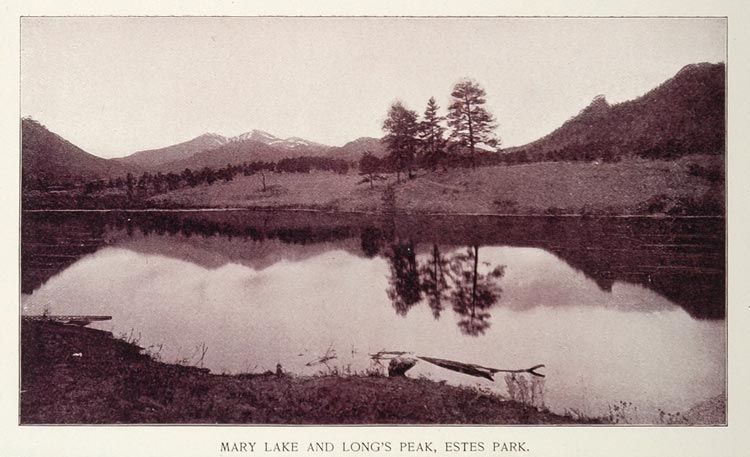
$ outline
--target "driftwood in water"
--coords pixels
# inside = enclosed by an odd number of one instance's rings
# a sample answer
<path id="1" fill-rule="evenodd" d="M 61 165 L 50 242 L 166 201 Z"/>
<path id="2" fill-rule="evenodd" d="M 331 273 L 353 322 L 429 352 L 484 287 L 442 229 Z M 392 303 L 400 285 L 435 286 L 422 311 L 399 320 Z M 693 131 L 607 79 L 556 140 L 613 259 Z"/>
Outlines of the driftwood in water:
<path id="1" fill-rule="evenodd" d="M 504 369 L 485 367 L 478 365 L 449 360 L 416 355 L 416 358 L 450 370 L 477 377 L 481 377 L 489 380 L 494 381 L 493 375 L 498 372 L 509 373 L 527 373 L 544 379 L 545 375 L 535 371 L 546 366 L 542 364 L 536 365 L 526 369 Z M 393 367 L 402 367 L 401 361 L 395 362 L 398 360 L 408 360 L 416 362 L 416 360 L 410 357 L 402 357 L 408 354 L 413 354 L 412 352 L 402 351 L 390 351 L 382 350 L 369 356 L 378 364 L 382 360 L 390 360 L 389 367 L 389 375 Z M 409 369 L 414 366 L 414 362 L 403 370 L 404 374 Z"/>
<path id="2" fill-rule="evenodd" d="M 322 356 L 315 360 L 313 360 L 305 364 L 307 366 L 313 366 L 321 364 L 325 365 L 329 360 L 337 359 L 336 351 L 331 345 Z"/>
<path id="3" fill-rule="evenodd" d="M 99 315 L 23 315 L 21 319 L 29 321 L 52 321 L 72 325 L 85 326 L 95 321 L 104 321 L 111 320 L 113 316 Z"/>
<path id="4" fill-rule="evenodd" d="M 540 364 L 527 369 L 518 369 L 516 370 L 485 367 L 478 365 L 448 360 L 421 356 L 416 356 L 420 359 L 441 367 L 454 371 L 477 377 L 481 377 L 489 380 L 494 381 L 493 375 L 498 372 L 513 373 L 528 373 L 535 376 L 542 377 L 546 375 L 534 371 L 546 365 Z"/>
<path id="5" fill-rule="evenodd" d="M 390 377 L 399 376 L 405 376 L 406 371 L 410 369 L 417 363 L 417 359 L 398 356 L 391 359 L 390 360 L 388 368 L 388 373 Z"/>
<path id="6" fill-rule="evenodd" d="M 390 351 L 382 350 L 373 354 L 369 354 L 372 359 L 378 362 L 381 360 L 387 360 L 403 356 L 407 354 L 411 354 L 411 352 L 401 351 Z"/>

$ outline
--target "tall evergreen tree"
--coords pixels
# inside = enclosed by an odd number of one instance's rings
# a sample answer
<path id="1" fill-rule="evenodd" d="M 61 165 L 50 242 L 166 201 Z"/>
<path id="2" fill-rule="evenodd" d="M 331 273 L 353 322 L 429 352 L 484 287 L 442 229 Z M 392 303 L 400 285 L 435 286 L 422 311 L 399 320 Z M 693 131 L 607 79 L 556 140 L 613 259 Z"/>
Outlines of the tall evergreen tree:
<path id="1" fill-rule="evenodd" d="M 438 114 L 439 107 L 436 102 L 434 97 L 430 97 L 423 118 L 419 125 L 419 136 L 421 144 L 421 151 L 426 163 L 434 170 L 442 158 L 445 145 L 444 133 L 446 129 L 441 125 L 445 118 Z"/>
<path id="2" fill-rule="evenodd" d="M 470 79 L 465 79 L 456 83 L 451 94 L 452 99 L 448 109 L 448 124 L 452 128 L 451 139 L 459 145 L 470 148 L 472 167 L 475 167 L 475 146 L 479 143 L 483 143 L 492 147 L 497 147 L 498 141 L 494 134 L 496 126 L 494 117 L 484 107 L 486 102 L 484 89 L 476 82 Z"/>
<path id="3" fill-rule="evenodd" d="M 417 121 L 418 117 L 417 113 L 404 107 L 400 101 L 396 101 L 391 106 L 382 127 L 386 134 L 383 139 L 389 152 L 389 158 L 396 168 L 397 172 L 397 179 L 400 183 L 400 173 L 407 169 L 411 172 L 413 163 L 417 148 L 419 125 Z"/>

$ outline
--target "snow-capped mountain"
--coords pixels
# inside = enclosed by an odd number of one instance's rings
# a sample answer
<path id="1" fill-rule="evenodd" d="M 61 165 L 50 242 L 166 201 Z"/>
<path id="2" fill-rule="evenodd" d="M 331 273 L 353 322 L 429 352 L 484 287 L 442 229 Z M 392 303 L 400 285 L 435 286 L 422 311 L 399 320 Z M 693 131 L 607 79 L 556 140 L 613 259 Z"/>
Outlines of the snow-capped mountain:
<path id="1" fill-rule="evenodd" d="M 287 149 L 293 149 L 305 147 L 324 148 L 327 146 L 321 144 L 309 141 L 299 137 L 291 137 L 283 139 L 264 131 L 258 130 L 256 129 L 227 139 L 227 142 L 248 141 L 256 141 L 268 145 L 270 145 Z"/>
<path id="2" fill-rule="evenodd" d="M 264 131 L 255 129 L 230 138 L 216 133 L 206 133 L 188 141 L 162 148 L 137 152 L 116 161 L 155 170 L 170 171 L 190 167 L 213 166 L 223 166 L 229 163 L 237 163 L 256 160 L 275 161 L 288 157 L 311 156 L 322 156 L 330 147 L 298 137 L 281 138 Z"/>

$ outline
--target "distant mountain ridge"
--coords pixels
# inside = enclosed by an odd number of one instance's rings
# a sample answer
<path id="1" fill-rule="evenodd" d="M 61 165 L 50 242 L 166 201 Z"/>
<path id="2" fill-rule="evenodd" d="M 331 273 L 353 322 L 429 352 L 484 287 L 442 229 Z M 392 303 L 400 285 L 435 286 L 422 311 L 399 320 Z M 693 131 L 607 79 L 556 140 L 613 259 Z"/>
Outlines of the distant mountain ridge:
<path id="1" fill-rule="evenodd" d="M 220 135 L 211 133 L 206 133 L 195 138 L 184 142 L 162 148 L 140 151 L 134 153 L 126 157 L 114 159 L 121 162 L 148 168 L 162 165 L 167 163 L 189 158 L 199 152 L 218 147 L 228 142 L 226 138 Z"/>
<path id="2" fill-rule="evenodd" d="M 188 167 L 216 166 L 245 161 L 268 160 L 276 161 L 286 157 L 297 157 L 301 155 L 308 155 L 317 156 L 330 147 L 298 137 L 291 137 L 283 139 L 261 130 L 252 130 L 233 137 L 227 137 L 214 133 L 207 133 L 185 142 L 162 148 L 140 151 L 119 159 L 119 161 L 150 169 L 167 169 L 171 170 Z M 236 153 L 238 158 L 227 157 L 229 151 Z M 206 152 L 215 150 L 215 158 Z M 271 145 L 274 149 L 263 148 Z"/>

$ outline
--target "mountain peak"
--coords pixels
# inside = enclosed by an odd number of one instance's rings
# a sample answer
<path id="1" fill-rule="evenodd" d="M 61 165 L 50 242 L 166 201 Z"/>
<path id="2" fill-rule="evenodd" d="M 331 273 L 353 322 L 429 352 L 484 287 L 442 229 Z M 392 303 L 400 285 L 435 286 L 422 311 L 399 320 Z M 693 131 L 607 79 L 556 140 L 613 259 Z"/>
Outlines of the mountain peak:
<path id="1" fill-rule="evenodd" d="M 198 142 L 207 146 L 213 146 L 211 145 L 219 146 L 224 144 L 228 142 L 228 139 L 222 135 L 216 133 L 211 132 L 205 133 L 196 138 L 191 142 Z"/>
<path id="2" fill-rule="evenodd" d="M 724 70 L 724 63 L 718 63 L 700 62 L 686 65 L 679 70 L 676 74 L 675 77 L 698 72 L 704 72 L 719 69 Z"/>
<path id="3" fill-rule="evenodd" d="M 267 132 L 258 129 L 254 129 L 244 133 L 230 139 L 230 141 L 248 141 L 246 140 L 257 141 L 265 144 L 269 144 L 273 141 L 278 139 L 277 137 Z"/>
<path id="4" fill-rule="evenodd" d="M 198 138 L 209 138 L 224 139 L 226 138 L 222 135 L 212 132 L 208 132 L 199 136 Z"/>
<path id="5" fill-rule="evenodd" d="M 588 106 L 582 110 L 580 114 L 583 115 L 587 114 L 592 115 L 605 113 L 610 107 L 610 106 L 606 99 L 605 95 L 601 94 L 594 97 L 594 98 Z"/>

